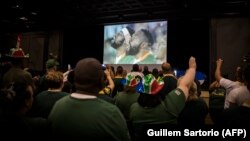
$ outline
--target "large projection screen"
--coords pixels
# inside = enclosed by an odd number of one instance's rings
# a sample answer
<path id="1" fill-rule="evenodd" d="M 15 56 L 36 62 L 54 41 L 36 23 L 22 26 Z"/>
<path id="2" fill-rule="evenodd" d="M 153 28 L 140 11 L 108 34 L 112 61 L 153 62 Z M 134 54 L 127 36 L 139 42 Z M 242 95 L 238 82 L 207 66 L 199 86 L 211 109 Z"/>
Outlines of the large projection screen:
<path id="1" fill-rule="evenodd" d="M 161 64 L 167 61 L 167 20 L 162 21 L 141 22 L 137 22 L 122 24 L 112 24 L 104 26 L 104 36 L 103 59 L 103 63 L 106 64 L 152 64 L 156 65 L 157 64 Z"/>

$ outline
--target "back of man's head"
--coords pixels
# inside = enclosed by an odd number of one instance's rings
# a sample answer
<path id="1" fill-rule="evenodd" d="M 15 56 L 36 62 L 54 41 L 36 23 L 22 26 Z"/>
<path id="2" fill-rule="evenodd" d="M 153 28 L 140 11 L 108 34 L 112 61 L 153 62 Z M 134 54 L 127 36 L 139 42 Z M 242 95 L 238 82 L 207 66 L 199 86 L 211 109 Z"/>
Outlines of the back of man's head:
<path id="1" fill-rule="evenodd" d="M 133 64 L 132 67 L 132 72 L 140 72 L 140 68 L 138 64 Z"/>
<path id="2" fill-rule="evenodd" d="M 55 89 L 61 88 L 63 85 L 63 73 L 59 71 L 51 71 L 47 73 L 45 77 L 45 79 L 47 83 L 48 88 Z"/>
<path id="3" fill-rule="evenodd" d="M 118 66 L 116 71 L 116 75 L 119 75 L 117 74 L 122 75 L 123 71 L 123 67 L 122 66 Z"/>
<path id="4" fill-rule="evenodd" d="M 97 60 L 93 58 L 86 58 L 79 61 L 78 62 L 76 66 L 74 71 L 75 85 L 77 92 L 79 92 L 87 94 L 98 94 L 98 92 L 102 89 L 104 82 L 104 73 L 101 66 L 101 63 Z"/>
<path id="5" fill-rule="evenodd" d="M 20 66 L 18 67 L 23 67 L 24 63 L 24 59 L 22 58 L 11 58 L 10 60 L 12 65 L 17 67 Z"/>
<path id="6" fill-rule="evenodd" d="M 170 63 L 164 62 L 166 63 L 163 63 L 161 67 L 162 67 L 162 70 L 164 74 L 169 73 L 172 71 L 172 67 L 171 67 Z"/>

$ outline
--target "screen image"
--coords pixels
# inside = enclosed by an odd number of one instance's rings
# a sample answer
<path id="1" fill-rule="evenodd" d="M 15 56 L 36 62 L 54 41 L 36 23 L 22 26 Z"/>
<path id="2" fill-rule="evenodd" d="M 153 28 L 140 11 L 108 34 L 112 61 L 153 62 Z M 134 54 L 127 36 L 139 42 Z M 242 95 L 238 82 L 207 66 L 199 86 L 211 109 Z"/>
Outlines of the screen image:
<path id="1" fill-rule="evenodd" d="M 106 64 L 161 64 L 167 61 L 167 21 L 157 21 L 155 22 L 147 22 L 120 24 L 112 25 L 108 25 L 104 26 L 104 37 L 103 58 L 103 63 Z"/>

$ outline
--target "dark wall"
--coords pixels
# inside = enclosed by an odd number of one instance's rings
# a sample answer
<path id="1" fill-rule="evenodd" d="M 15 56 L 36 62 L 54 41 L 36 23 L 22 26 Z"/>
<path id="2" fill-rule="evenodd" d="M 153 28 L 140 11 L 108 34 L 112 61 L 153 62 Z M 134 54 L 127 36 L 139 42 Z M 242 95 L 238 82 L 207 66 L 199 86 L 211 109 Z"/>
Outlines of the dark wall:
<path id="1" fill-rule="evenodd" d="M 170 20 L 169 22 L 168 33 L 168 53 L 167 51 L 168 58 L 167 58 L 169 63 L 170 62 L 175 69 L 180 70 L 184 70 L 188 68 L 188 64 L 189 58 L 190 56 L 194 56 L 196 58 L 197 66 L 197 71 L 203 72 L 207 77 L 206 77 L 205 81 L 202 86 L 203 89 L 208 89 L 209 83 L 210 82 L 209 78 L 209 67 L 210 69 L 209 61 L 210 63 L 209 56 L 210 52 L 209 51 L 209 45 L 210 41 L 209 36 L 209 20 L 207 19 L 183 19 L 181 20 Z"/>
<path id="2" fill-rule="evenodd" d="M 9 51 L 10 47 L 15 47 L 16 45 L 16 36 L 12 35 L 13 34 L 4 33 L 0 33 L 0 47 L 1 45 L 0 49 L 0 53 L 3 55 L 9 53 L 10 49 Z"/>
<path id="3" fill-rule="evenodd" d="M 209 21 L 206 19 L 185 19 L 183 20 L 177 20 L 169 21 L 168 32 L 168 51 L 167 53 L 168 57 L 168 61 L 172 64 L 174 68 L 179 69 L 186 69 L 188 66 L 188 61 L 190 56 L 192 56 L 196 57 L 197 65 L 197 70 L 206 73 L 204 74 L 208 74 L 209 66 Z"/>
<path id="4" fill-rule="evenodd" d="M 210 67 L 211 65 L 211 71 L 210 71 L 212 78 L 210 79 L 214 79 L 214 73 L 216 65 L 216 61 L 219 57 L 223 59 L 222 74 L 226 76 L 231 80 L 235 80 L 235 76 L 236 68 L 241 64 L 243 57 L 249 53 L 250 53 L 250 18 L 248 17 L 239 17 L 237 18 L 215 18 L 211 19 L 211 35 L 212 35 L 210 39 L 211 41 L 211 54 L 210 52 L 211 57 L 210 58 L 211 62 Z"/>
<path id="5" fill-rule="evenodd" d="M 92 57 L 97 58 L 101 63 L 102 61 L 103 57 L 103 26 L 97 25 L 86 25 L 88 26 L 77 28 L 68 28 L 64 30 L 64 34 L 63 51 L 62 57 L 63 67 L 66 68 L 68 64 L 72 64 L 71 65 L 73 69 L 75 65 L 80 59 L 88 57 Z"/>

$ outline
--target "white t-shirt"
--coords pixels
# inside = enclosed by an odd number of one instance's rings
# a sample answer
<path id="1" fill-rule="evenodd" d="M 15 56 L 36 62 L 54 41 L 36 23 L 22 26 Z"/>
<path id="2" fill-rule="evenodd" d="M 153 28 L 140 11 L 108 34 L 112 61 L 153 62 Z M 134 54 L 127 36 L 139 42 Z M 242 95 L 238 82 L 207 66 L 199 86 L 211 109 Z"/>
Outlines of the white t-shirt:
<path id="1" fill-rule="evenodd" d="M 227 95 L 229 95 L 228 100 L 230 103 L 234 103 L 238 106 L 242 105 L 244 101 L 249 100 L 250 98 L 250 93 L 246 86 L 245 85 L 241 85 L 243 86 L 240 86 L 230 91 L 231 92 Z"/>
<path id="2" fill-rule="evenodd" d="M 238 87 L 242 85 L 240 82 L 238 82 L 232 81 L 228 79 L 223 78 L 221 79 L 220 80 L 220 86 L 221 86 L 226 89 L 226 94 L 225 98 L 224 109 L 229 108 L 229 99 L 232 99 L 229 94 L 233 89 Z"/>

